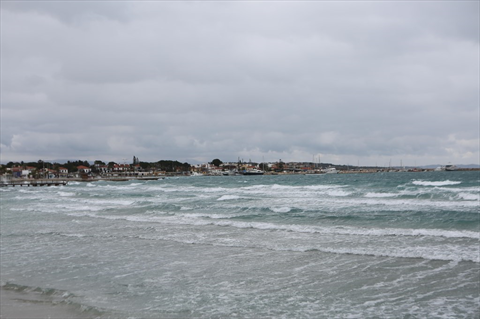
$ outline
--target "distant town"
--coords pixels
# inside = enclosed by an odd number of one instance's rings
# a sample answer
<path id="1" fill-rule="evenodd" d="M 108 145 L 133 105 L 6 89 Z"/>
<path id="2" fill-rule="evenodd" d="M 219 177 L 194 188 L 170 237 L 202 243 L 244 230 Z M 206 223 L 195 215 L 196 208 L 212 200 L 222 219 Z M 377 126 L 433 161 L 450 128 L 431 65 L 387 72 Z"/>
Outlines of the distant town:
<path id="1" fill-rule="evenodd" d="M 39 160 L 35 162 L 10 162 L 5 165 L 0 165 L 0 175 L 3 182 L 15 180 L 78 180 L 82 181 L 95 180 L 155 179 L 167 176 L 202 176 L 255 175 L 303 174 L 360 173 L 391 172 L 413 172 L 439 170 L 478 170 L 478 168 L 458 168 L 453 165 L 440 166 L 434 169 L 424 168 L 386 167 L 379 167 L 339 165 L 328 163 L 298 162 L 285 162 L 281 160 L 274 162 L 256 162 L 239 160 L 235 162 L 222 162 L 219 158 L 207 163 L 193 165 L 172 160 L 162 160 L 155 162 L 142 162 L 134 155 L 131 163 L 104 162 L 98 159 L 92 163 L 80 160 L 76 161 L 68 161 L 64 164 Z"/>

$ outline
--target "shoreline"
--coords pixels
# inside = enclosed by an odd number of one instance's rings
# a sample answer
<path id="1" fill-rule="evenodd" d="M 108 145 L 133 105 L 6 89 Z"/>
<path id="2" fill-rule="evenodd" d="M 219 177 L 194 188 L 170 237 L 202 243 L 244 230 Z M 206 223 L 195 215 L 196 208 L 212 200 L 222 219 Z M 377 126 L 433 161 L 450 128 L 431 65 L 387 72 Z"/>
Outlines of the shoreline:
<path id="1" fill-rule="evenodd" d="M 190 175 L 180 174 L 172 175 L 167 175 L 132 176 L 118 176 L 112 177 L 108 176 L 104 177 L 101 176 L 88 178 L 68 177 L 64 178 L 39 179 L 31 178 L 13 178 L 1 181 L 0 182 L 0 187 L 9 186 L 56 186 L 65 185 L 69 182 L 95 182 L 99 181 L 116 182 L 121 182 L 137 180 L 140 181 L 145 181 L 162 180 L 168 177 L 190 177 L 195 175 Z M 358 171 L 352 170 L 348 171 L 338 170 L 335 174 L 324 173 L 302 172 L 266 172 L 260 175 L 271 176 L 285 176 L 308 175 L 312 176 L 327 175 L 357 174 L 394 173 L 410 173 L 433 172 L 433 170 L 413 171 L 394 171 L 362 170 Z M 454 171 L 470 172 L 480 171 L 480 169 L 474 168 L 468 169 L 458 169 Z M 223 176 L 225 175 L 213 174 L 202 174 L 201 176 Z M 245 176 L 244 174 L 234 176 Z"/>
<path id="2" fill-rule="evenodd" d="M 93 315 L 88 315 L 73 305 L 63 303 L 43 294 L 34 292 L 17 291 L 10 289 L 6 289 L 2 286 L 0 289 L 0 319 L 86 319 L 100 317 Z"/>
<path id="3" fill-rule="evenodd" d="M 19 187 L 26 186 L 24 187 L 33 186 L 33 187 L 40 186 L 55 186 L 66 185 L 70 182 L 85 182 L 108 181 L 121 182 L 135 180 L 146 181 L 164 179 L 165 177 L 160 177 L 110 177 L 90 178 L 86 179 L 80 178 L 60 178 L 44 179 L 22 178 L 16 178 L 7 180 L 0 182 L 0 186 L 4 187 L 5 186 L 21 186 Z"/>

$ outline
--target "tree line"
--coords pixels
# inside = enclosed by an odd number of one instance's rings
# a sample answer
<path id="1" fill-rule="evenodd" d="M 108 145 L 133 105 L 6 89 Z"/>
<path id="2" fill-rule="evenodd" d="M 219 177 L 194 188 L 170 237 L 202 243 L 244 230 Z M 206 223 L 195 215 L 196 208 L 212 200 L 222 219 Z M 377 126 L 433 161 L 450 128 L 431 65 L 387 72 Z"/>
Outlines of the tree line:
<path id="1" fill-rule="evenodd" d="M 68 161 L 64 163 L 52 162 L 40 160 L 34 162 L 15 162 L 9 161 L 6 165 L 2 166 L 1 171 L 4 171 L 8 168 L 17 167 L 21 167 L 25 169 L 28 167 L 32 167 L 38 170 L 45 168 L 56 170 L 62 167 L 68 169 L 69 172 L 74 172 L 78 171 L 78 166 L 83 166 L 91 168 L 92 172 L 96 172 L 98 166 L 108 166 L 111 170 L 116 165 L 120 164 L 112 161 L 107 164 L 101 160 L 97 160 L 92 164 L 85 160 Z M 184 163 L 174 160 L 160 160 L 156 162 L 145 162 L 141 161 L 136 157 L 134 157 L 133 163 L 128 165 L 138 165 L 145 171 L 153 170 L 169 172 L 184 171 L 189 171 L 191 166 L 189 163 Z"/>

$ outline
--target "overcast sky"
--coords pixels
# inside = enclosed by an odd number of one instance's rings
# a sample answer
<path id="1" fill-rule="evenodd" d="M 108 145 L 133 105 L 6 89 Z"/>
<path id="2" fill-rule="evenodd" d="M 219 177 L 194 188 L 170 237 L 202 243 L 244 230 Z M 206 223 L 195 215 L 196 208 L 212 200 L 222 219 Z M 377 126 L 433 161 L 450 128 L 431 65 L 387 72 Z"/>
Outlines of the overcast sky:
<path id="1" fill-rule="evenodd" d="M 169 159 L 192 163 L 220 159 L 224 161 L 250 160 L 255 161 L 308 161 L 368 165 L 479 164 L 479 1 L 245 1 L 144 1 L 87 1 L 1 1 L 1 162 L 71 159 L 131 162 L 134 155 L 142 161 Z"/>

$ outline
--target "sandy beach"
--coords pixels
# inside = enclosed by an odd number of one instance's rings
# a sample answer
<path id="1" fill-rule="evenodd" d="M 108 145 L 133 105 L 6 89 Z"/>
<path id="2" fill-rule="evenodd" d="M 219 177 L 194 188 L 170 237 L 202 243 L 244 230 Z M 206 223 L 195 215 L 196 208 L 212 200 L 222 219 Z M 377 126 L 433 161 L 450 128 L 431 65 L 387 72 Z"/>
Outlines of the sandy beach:
<path id="1" fill-rule="evenodd" d="M 0 318 L 4 319 L 78 319 L 95 318 L 82 313 L 73 306 L 59 303 L 47 296 L 32 292 L 16 292 L 2 287 L 0 290 Z"/>

